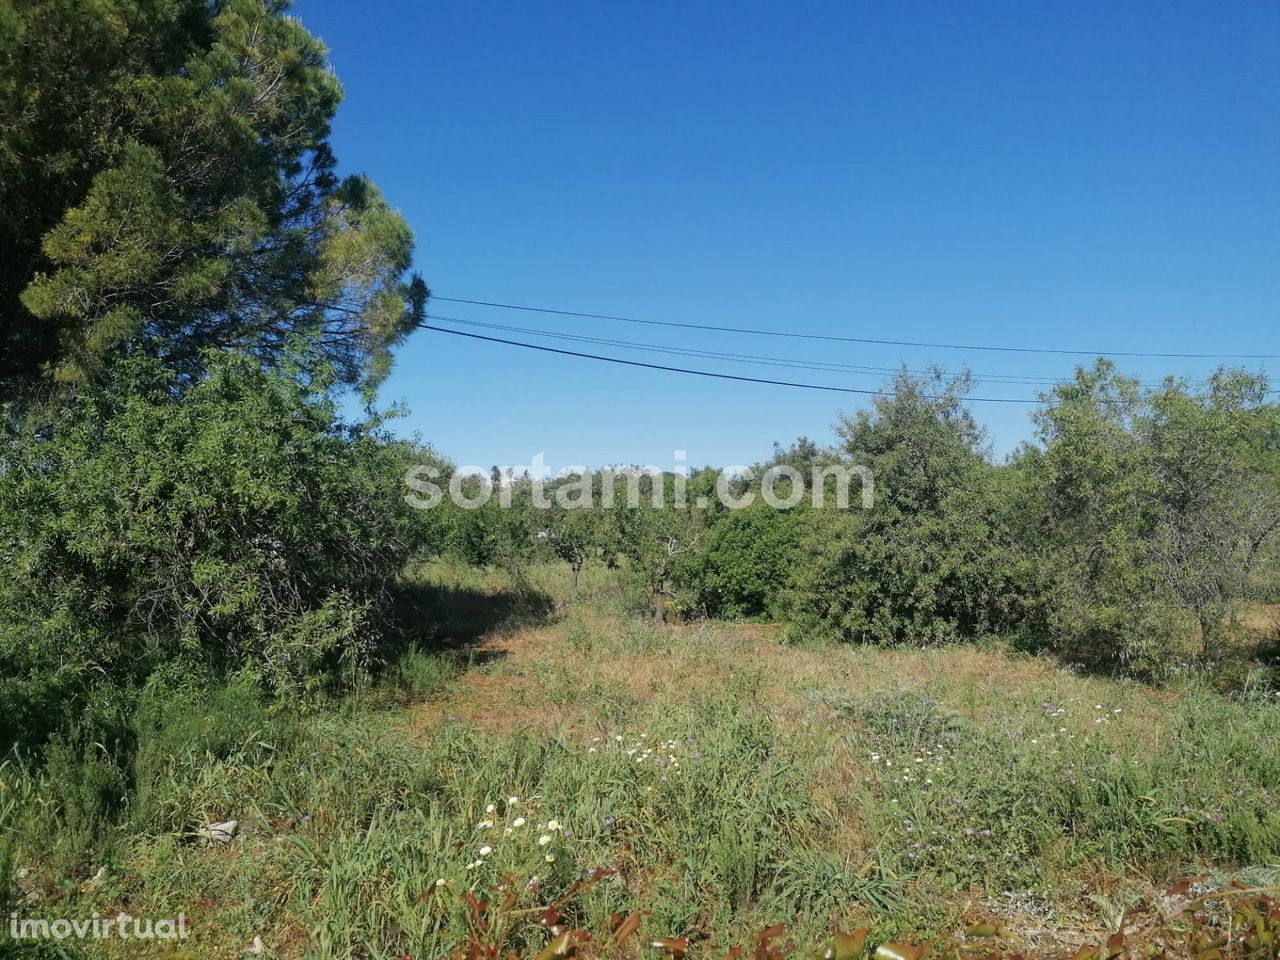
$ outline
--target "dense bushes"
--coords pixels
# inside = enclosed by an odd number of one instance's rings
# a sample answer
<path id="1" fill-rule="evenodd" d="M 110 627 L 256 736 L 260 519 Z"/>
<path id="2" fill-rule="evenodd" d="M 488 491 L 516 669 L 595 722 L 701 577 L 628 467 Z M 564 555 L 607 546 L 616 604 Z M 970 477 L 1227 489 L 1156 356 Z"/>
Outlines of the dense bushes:
<path id="1" fill-rule="evenodd" d="M 681 591 L 687 598 L 685 607 L 705 616 L 729 619 L 777 619 L 782 615 L 781 603 L 790 580 L 805 513 L 801 511 L 780 511 L 757 505 L 747 509 L 726 512 L 714 519 L 707 533 L 705 549 L 683 559 L 676 569 Z"/>
<path id="2" fill-rule="evenodd" d="M 795 633 L 864 642 L 928 644 L 1010 630 L 1026 623 L 1044 604 L 1034 567 L 1019 549 L 1014 526 L 1015 506 L 1008 498 L 1012 485 L 983 456 L 981 431 L 962 402 L 965 381 L 945 381 L 939 374 L 922 381 L 904 373 L 895 380 L 893 393 L 877 397 L 874 408 L 840 423 L 844 457 L 871 468 L 876 484 L 876 502 L 870 510 L 825 518 L 812 535 L 789 602 Z"/>
<path id="3" fill-rule="evenodd" d="M 49 697 L 72 698 L 101 683 L 138 683 L 159 665 L 179 663 L 192 670 L 250 674 L 277 692 L 313 685 L 338 668 L 356 668 L 370 660 L 386 589 L 413 548 L 414 528 L 401 496 L 399 460 L 373 423 L 340 423 L 324 382 L 266 370 L 244 356 L 214 358 L 209 374 L 181 393 L 156 363 L 138 357 L 118 362 L 105 381 L 82 388 L 11 426 L 0 454 L 0 546 L 8 572 L 0 588 L 0 652 L 10 737 L 47 713 Z"/>
<path id="4" fill-rule="evenodd" d="M 1110 362 L 1099 361 L 1092 369 L 1080 369 L 1073 381 L 1055 388 L 1036 417 L 1042 447 L 1022 455 L 1019 466 L 1030 479 L 1024 510 L 1039 520 L 1023 539 L 1022 549 L 1055 571 L 1053 628 L 1047 640 L 1059 651 L 1078 659 L 1115 665 L 1147 675 L 1163 673 L 1199 630 L 1199 655 L 1212 659 L 1222 654 L 1222 641 L 1241 602 L 1262 597 L 1254 593 L 1257 576 L 1274 553 L 1280 528 L 1280 450 L 1268 442 L 1280 423 L 1280 407 L 1266 403 L 1266 379 L 1236 371 L 1220 371 L 1197 393 L 1172 380 L 1155 390 L 1143 390 L 1135 380 L 1118 375 Z"/>
<path id="5" fill-rule="evenodd" d="M 786 620 L 793 636 L 885 644 L 934 644 L 1003 635 L 1078 663 L 1157 679 L 1202 661 L 1219 661 L 1245 604 L 1275 596 L 1280 517 L 1280 408 L 1269 402 L 1265 378 L 1239 371 L 1219 370 L 1198 391 L 1175 379 L 1148 390 L 1101 359 L 1046 395 L 1034 417 L 1039 439 L 997 464 L 965 400 L 969 379 L 901 372 L 867 410 L 839 421 L 840 447 L 825 451 L 804 440 L 755 469 L 755 479 L 779 463 L 802 471 L 820 466 L 866 467 L 874 478 L 874 503 L 867 509 L 836 509 L 805 497 L 787 510 L 770 509 L 757 497 L 747 509 L 730 509 L 709 496 L 718 483 L 713 470 L 688 476 L 688 504 L 705 495 L 708 509 L 675 505 L 675 474 L 643 479 L 641 504 L 593 521 L 593 510 L 533 511 L 527 485 L 517 484 L 513 511 L 471 510 L 456 527 L 471 562 L 494 562 L 498 545 L 536 555 L 535 538 L 573 566 L 595 556 L 623 558 L 659 614 L 668 604 L 681 616 Z M 739 498 L 750 482 L 743 476 L 727 480 L 730 493 Z M 646 494 L 661 482 L 666 505 L 653 506 Z"/>
<path id="6" fill-rule="evenodd" d="M 1265 598 L 1280 528 L 1280 445 L 1273 443 L 1280 411 L 1266 400 L 1266 380 L 1243 372 L 1219 371 L 1197 393 L 1175 380 L 1149 391 L 1102 361 L 1051 392 L 1035 416 L 1040 441 L 995 466 L 982 449 L 982 435 L 962 401 L 967 382 L 901 375 L 873 408 L 841 423 L 844 459 L 871 467 L 878 493 L 872 510 L 822 518 L 799 566 L 789 606 L 795 634 L 880 643 L 930 643 L 1006 632 L 1077 661 L 1147 676 L 1165 675 L 1197 656 L 1217 659 L 1242 603 Z"/>

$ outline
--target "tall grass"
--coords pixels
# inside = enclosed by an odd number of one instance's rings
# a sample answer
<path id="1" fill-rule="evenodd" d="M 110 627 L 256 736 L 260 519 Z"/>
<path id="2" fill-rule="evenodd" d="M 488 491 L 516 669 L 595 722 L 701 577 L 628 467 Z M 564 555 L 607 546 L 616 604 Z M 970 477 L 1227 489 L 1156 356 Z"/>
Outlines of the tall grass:
<path id="1" fill-rule="evenodd" d="M 606 931 L 639 910 L 644 931 L 706 944 L 744 940 L 769 923 L 786 922 L 799 941 L 819 942 L 837 921 L 871 926 L 881 937 L 947 929 L 982 903 L 1037 902 L 1061 924 L 1100 924 L 1108 911 L 1086 899 L 1091 892 L 1143 887 L 1194 869 L 1264 868 L 1280 863 L 1280 712 L 1272 703 L 1233 701 L 1195 683 L 1161 692 L 1056 671 L 1038 662 L 999 653 L 786 650 L 730 628 L 662 629 L 597 611 L 588 602 L 541 630 L 533 653 L 466 663 L 466 654 L 413 651 L 364 692 L 326 709 L 273 708 L 239 685 L 204 691 L 170 685 L 147 690 L 129 723 L 129 744 L 57 748 L 41 766 L 8 763 L 0 796 L 0 874 L 22 914 L 79 915 L 128 907 L 136 915 L 192 917 L 200 957 L 234 957 L 259 935 L 274 955 L 349 958 L 441 957 L 476 935 L 477 914 L 466 893 L 511 909 L 486 915 L 487 935 L 511 951 L 534 952 L 551 938 L 540 918 L 545 904 L 560 903 L 558 924 Z M 235 818 L 242 835 L 227 847 L 205 845 L 194 836 L 201 823 Z M 575 893 L 575 884 L 598 868 L 606 871 Z M 987 683 L 977 666 L 1008 673 Z"/>

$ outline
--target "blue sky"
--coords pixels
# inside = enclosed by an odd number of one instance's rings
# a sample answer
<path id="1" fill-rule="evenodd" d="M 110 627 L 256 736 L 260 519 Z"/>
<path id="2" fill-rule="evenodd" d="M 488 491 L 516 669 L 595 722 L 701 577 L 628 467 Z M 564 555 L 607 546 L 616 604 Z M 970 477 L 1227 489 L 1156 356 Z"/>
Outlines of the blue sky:
<path id="1" fill-rule="evenodd" d="M 437 294 L 644 318 L 877 338 L 1096 350 L 1280 354 L 1280 4 L 1270 2 L 818 3 L 411 3 L 300 0 L 294 10 L 328 45 L 347 94 L 333 132 L 342 167 L 369 173 L 417 233 L 417 266 Z M 828 442 L 837 410 L 855 410 L 866 398 L 702 379 L 544 354 L 422 330 L 403 347 L 382 396 L 411 408 L 401 425 L 463 464 L 523 464 L 540 451 L 550 464 L 669 463 L 677 447 L 694 463 L 750 463 L 801 433 Z M 941 365 L 986 374 L 1057 378 L 1071 374 L 1073 358 L 796 341 L 623 324 L 432 302 L 430 312 L 470 320 L 678 347 L 877 367 Z M 615 349 L 613 355 L 733 373 L 868 388 L 880 377 L 673 358 Z M 1025 406 L 976 404 L 998 453 L 1031 435 Z M 1123 365 L 1140 376 L 1203 375 L 1214 361 L 1136 360 Z M 976 394 L 1031 397 L 1036 386 L 983 381 Z M 498 336 L 572 346 L 498 331 Z"/>

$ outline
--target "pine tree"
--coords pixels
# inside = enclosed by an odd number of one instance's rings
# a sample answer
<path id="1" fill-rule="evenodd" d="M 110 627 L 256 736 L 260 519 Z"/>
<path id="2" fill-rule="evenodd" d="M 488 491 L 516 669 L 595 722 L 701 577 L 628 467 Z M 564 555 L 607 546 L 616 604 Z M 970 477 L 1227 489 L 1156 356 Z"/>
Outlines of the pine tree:
<path id="1" fill-rule="evenodd" d="M 420 278 L 407 276 L 412 252 L 411 231 L 365 177 L 338 177 L 328 132 L 342 93 L 321 44 L 276 0 L 107 0 L 89 5 L 78 0 L 0 0 L 0 388 L 8 393 L 50 376 L 69 382 L 95 376 L 109 357 L 124 351 L 152 353 L 183 378 L 199 374 L 207 349 L 241 350 L 272 364 L 301 342 L 306 355 L 332 364 L 347 384 L 375 384 L 389 369 L 389 351 L 421 318 L 427 291 Z"/>

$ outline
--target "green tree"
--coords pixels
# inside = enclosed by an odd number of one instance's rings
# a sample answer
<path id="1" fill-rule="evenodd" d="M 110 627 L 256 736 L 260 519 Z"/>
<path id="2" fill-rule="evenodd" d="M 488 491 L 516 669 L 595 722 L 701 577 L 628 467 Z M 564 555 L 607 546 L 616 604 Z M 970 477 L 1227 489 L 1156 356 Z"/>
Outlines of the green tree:
<path id="1" fill-rule="evenodd" d="M 1268 448 L 1267 438 L 1280 422 L 1276 405 L 1266 403 L 1266 378 L 1239 371 L 1219 370 L 1199 392 L 1171 378 L 1158 389 L 1145 391 L 1104 359 L 1054 390 L 1037 416 L 1044 453 L 1038 460 L 1043 490 L 1043 553 L 1058 566 L 1063 602 L 1056 631 L 1059 641 L 1081 654 L 1151 671 L 1167 659 L 1180 634 L 1178 611 L 1190 612 L 1198 625 L 1205 656 L 1219 654 L 1223 629 L 1235 605 L 1250 595 L 1252 577 L 1280 533 L 1280 453 Z"/>
<path id="2" fill-rule="evenodd" d="M 688 606 L 705 616 L 730 619 L 772 619 L 779 616 L 781 600 L 789 587 L 803 528 L 804 513 L 799 510 L 778 510 L 758 502 L 746 508 L 711 515 L 703 549 L 689 554 L 677 565 L 675 577 L 681 592 L 688 595 Z"/>
<path id="3" fill-rule="evenodd" d="M 403 501 L 403 453 L 372 423 L 343 424 L 325 383 L 263 368 L 244 354 L 211 357 L 209 372 L 185 392 L 174 391 L 174 376 L 149 357 L 115 361 L 101 384 L 85 384 L 58 408 L 50 425 L 9 427 L 0 446 L 0 551 L 7 572 L 0 584 L 0 671 L 10 720 L 51 693 L 73 705 L 89 687 L 138 683 L 161 664 L 182 664 L 195 673 L 246 672 L 278 692 L 320 684 L 338 668 L 357 670 L 370 662 L 384 633 L 387 591 L 416 545 L 412 511 Z"/>
<path id="4" fill-rule="evenodd" d="M 72 381 L 96 374 L 125 344 L 154 356 L 187 379 L 201 371 L 206 348 L 240 350 L 277 364 L 305 333 L 309 367 L 328 362 L 345 384 L 375 383 L 388 369 L 390 349 L 421 317 L 427 292 L 419 278 L 406 279 L 413 245 L 408 227 L 363 176 L 338 177 L 328 127 L 342 94 L 319 44 L 278 0 L 111 0 L 90 4 L 72 0 L 0 4 L 0 358 L 0 383 L 19 390 L 46 373 Z"/>
<path id="5" fill-rule="evenodd" d="M 857 642 L 930 644 L 1012 629 L 1031 616 L 1040 601 L 1033 566 L 1021 556 L 1011 523 L 1012 505 L 1002 499 L 1001 473 L 985 460 L 982 432 L 963 402 L 969 378 L 946 379 L 939 371 L 923 378 L 902 372 L 868 410 L 842 419 L 838 427 L 847 461 L 869 467 L 875 479 L 876 501 L 871 509 L 844 513 L 821 511 L 798 568 L 798 581 L 789 603 L 794 632 Z"/>
<path id="6" fill-rule="evenodd" d="M 706 525 L 705 511 L 676 505 L 675 477 L 669 474 L 647 475 L 639 476 L 640 499 L 636 506 L 626 506 L 625 487 L 628 479 L 620 475 L 612 481 L 615 485 L 614 506 L 610 512 L 614 522 L 613 538 L 619 552 L 629 561 L 630 567 L 639 579 L 650 603 L 654 619 L 660 623 L 666 623 L 669 603 L 679 563 L 701 549 Z"/>
<path id="7" fill-rule="evenodd" d="M 604 548 L 601 533 L 603 521 L 598 505 L 568 509 L 558 506 L 546 512 L 544 531 L 549 548 L 557 558 L 569 564 L 571 570 L 573 594 L 577 594 L 581 570 L 589 559 L 600 557 Z"/>

